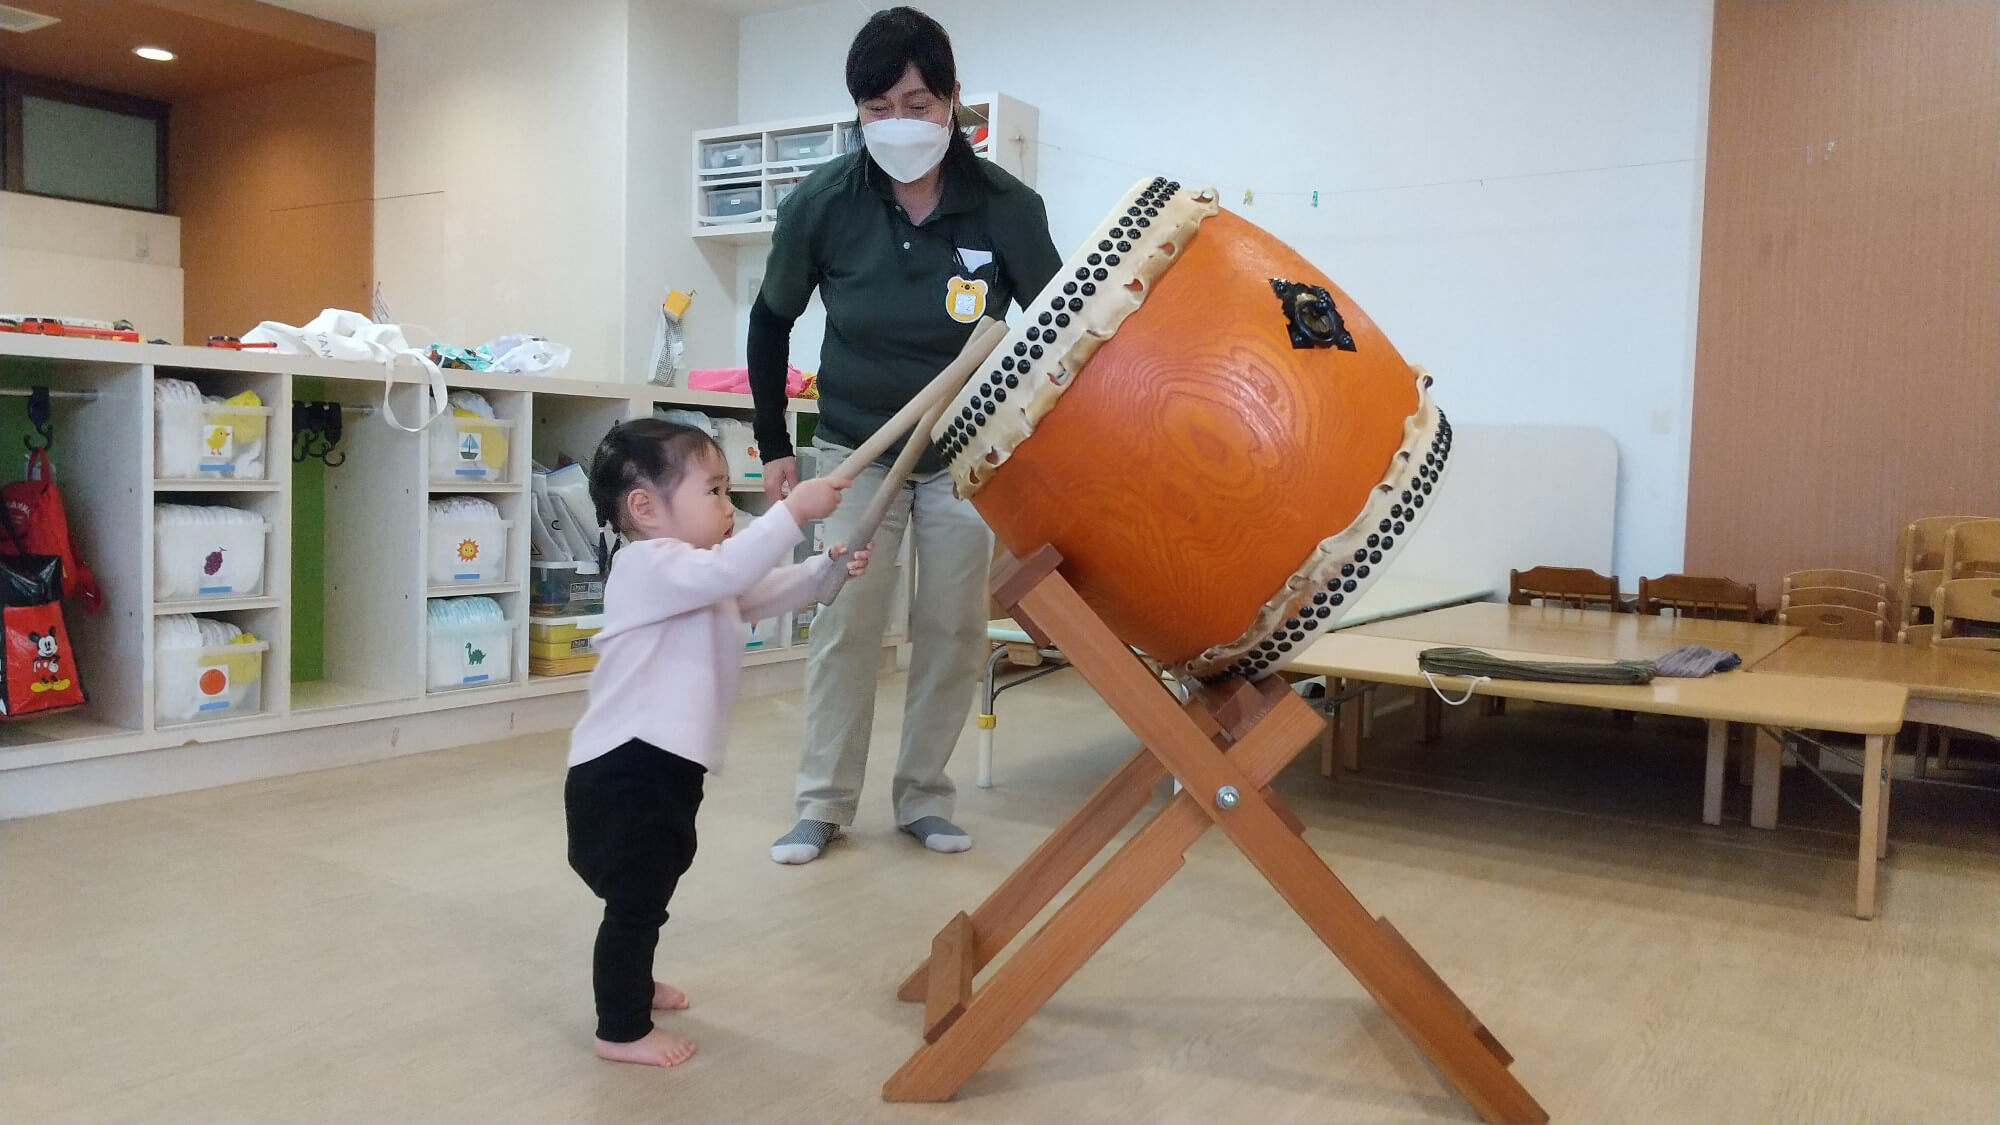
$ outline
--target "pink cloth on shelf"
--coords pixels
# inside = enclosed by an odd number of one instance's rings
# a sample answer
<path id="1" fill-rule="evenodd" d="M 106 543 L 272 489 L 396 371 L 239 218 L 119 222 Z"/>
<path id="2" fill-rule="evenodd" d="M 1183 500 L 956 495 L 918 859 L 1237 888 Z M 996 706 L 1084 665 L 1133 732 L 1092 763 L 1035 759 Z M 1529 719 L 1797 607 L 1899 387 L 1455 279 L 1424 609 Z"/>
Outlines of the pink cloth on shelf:
<path id="1" fill-rule="evenodd" d="M 687 376 L 687 387 L 696 390 L 730 392 L 748 394 L 750 390 L 747 367 L 691 370 Z M 805 374 L 799 369 L 789 365 L 787 369 L 786 392 L 789 397 L 799 397 L 805 386 Z"/>

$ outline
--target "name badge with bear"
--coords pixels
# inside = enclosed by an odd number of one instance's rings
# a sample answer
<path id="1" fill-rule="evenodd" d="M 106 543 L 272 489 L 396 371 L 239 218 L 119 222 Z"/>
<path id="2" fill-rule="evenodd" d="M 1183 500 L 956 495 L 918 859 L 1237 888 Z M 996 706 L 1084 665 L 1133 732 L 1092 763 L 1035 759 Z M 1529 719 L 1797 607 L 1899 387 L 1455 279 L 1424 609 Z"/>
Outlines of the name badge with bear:
<path id="1" fill-rule="evenodd" d="M 947 280 L 946 311 L 953 320 L 963 324 L 975 323 L 984 314 L 987 302 L 988 284 L 984 279 L 967 279 L 954 276 Z"/>

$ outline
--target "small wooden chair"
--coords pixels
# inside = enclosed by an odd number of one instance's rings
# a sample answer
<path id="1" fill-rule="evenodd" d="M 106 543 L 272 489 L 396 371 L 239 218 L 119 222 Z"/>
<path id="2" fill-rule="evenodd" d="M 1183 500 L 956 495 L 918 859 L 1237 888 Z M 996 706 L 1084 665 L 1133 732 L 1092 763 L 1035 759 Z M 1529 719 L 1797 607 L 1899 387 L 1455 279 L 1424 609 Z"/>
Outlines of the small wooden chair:
<path id="1" fill-rule="evenodd" d="M 1837 586 L 1802 586 L 1788 589 L 1782 594 L 1779 608 L 1781 613 L 1787 608 L 1813 606 L 1841 606 L 1887 618 L 1888 604 L 1884 593 Z"/>
<path id="2" fill-rule="evenodd" d="M 1918 624 L 1929 614 L 1932 601 L 1938 586 L 1943 581 L 1944 573 L 1941 568 L 1904 572 L 1901 586 L 1900 599 L 1902 621 L 1908 624 Z"/>
<path id="3" fill-rule="evenodd" d="M 1507 603 L 1511 605 L 1552 604 L 1561 608 L 1585 609 L 1600 606 L 1614 613 L 1630 612 L 1630 606 L 1621 595 L 1617 576 L 1601 574 L 1588 568 L 1537 566 L 1526 571 L 1510 570 L 1510 585 Z M 1501 697 L 1483 696 L 1480 700 L 1480 714 L 1488 717 L 1505 714 L 1506 701 Z M 1629 724 L 1630 714 L 1613 712 L 1622 724 Z"/>
<path id="4" fill-rule="evenodd" d="M 1962 578 L 1944 581 L 1939 586 L 1932 602 L 1936 628 L 1934 645 L 2000 651 L 2000 578 Z"/>
<path id="5" fill-rule="evenodd" d="M 1586 568 L 1538 566 L 1526 571 L 1510 570 L 1510 587 L 1507 602 L 1511 605 L 1529 605 L 1536 602 L 1553 603 L 1564 608 L 1587 608 L 1594 605 L 1604 606 L 1615 612 L 1626 612 L 1629 608 L 1620 594 L 1617 575 L 1607 576 Z"/>
<path id="6" fill-rule="evenodd" d="M 1960 522 L 1945 533 L 1941 570 L 1947 579 L 1987 576 L 2000 576 L 2000 519 L 1979 519 Z"/>
<path id="7" fill-rule="evenodd" d="M 1872 593 L 1876 598 L 1887 599 L 1888 585 L 1881 576 L 1870 573 L 1840 569 L 1811 569 L 1792 572 L 1784 577 L 1781 587 L 1781 594 L 1804 588 L 1837 588 Z"/>
<path id="8" fill-rule="evenodd" d="M 1929 612 L 1936 585 L 1943 577 L 1944 550 L 1947 535 L 1956 525 L 1981 518 L 1968 516 L 1935 516 L 1918 519 L 1906 525 L 1899 538 L 1899 600 L 1904 624 L 1917 624 Z"/>
<path id="9" fill-rule="evenodd" d="M 1778 624 L 1803 628 L 1808 635 L 1832 639 L 1883 641 L 1886 633 L 1886 620 L 1882 613 L 1839 604 L 1815 604 L 1793 605 L 1782 603 L 1776 619 Z M 1886 603 L 1877 600 L 1875 605 L 1886 607 Z"/>
<path id="10" fill-rule="evenodd" d="M 1901 562 L 1903 571 L 1917 571 L 1942 568 L 1943 554 L 1948 531 L 1960 524 L 1984 518 L 1975 516 L 1933 516 L 1912 521 L 1904 530 L 1901 546 Z"/>
<path id="11" fill-rule="evenodd" d="M 1941 765 L 1948 761 L 1951 733 L 1948 729 L 1920 723 L 1915 730 L 1914 763 L 1915 776 L 1921 778 L 1926 776 L 1926 766 L 1933 742 L 1937 743 L 1939 750 L 1939 761 Z M 1929 648 L 1933 643 L 1937 626 L 1933 624 L 1906 624 L 1899 628 L 1896 639 L 1897 643 L 1922 648 Z"/>
<path id="12" fill-rule="evenodd" d="M 1760 616 L 1755 584 L 1738 583 L 1724 577 L 1680 574 L 1669 574 L 1654 578 L 1640 578 L 1636 613 L 1657 616 L 1670 609 L 1678 616 L 1756 622 Z"/>
<path id="13" fill-rule="evenodd" d="M 1935 622 L 1932 643 L 1939 647 L 1953 647 L 2000 651 L 2000 578 L 1983 577 L 1948 580 L 1939 585 L 1932 604 Z M 1940 767 L 1952 768 L 1951 752 L 1954 742 L 1961 737 L 1973 737 L 1939 730 L 1937 762 Z"/>

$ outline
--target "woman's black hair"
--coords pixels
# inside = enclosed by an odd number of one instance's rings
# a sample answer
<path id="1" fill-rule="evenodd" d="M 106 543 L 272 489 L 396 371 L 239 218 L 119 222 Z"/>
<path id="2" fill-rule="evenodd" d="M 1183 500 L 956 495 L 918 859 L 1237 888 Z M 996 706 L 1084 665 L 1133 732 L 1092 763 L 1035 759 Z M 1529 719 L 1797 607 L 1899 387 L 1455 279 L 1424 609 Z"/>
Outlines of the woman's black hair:
<path id="1" fill-rule="evenodd" d="M 948 33 L 936 20 L 915 8 L 904 6 L 877 11 L 857 32 L 847 56 L 845 74 L 847 88 L 855 104 L 884 95 L 900 81 L 908 67 L 914 64 L 927 90 L 941 98 L 953 101 L 958 82 L 954 57 Z M 960 171 L 977 171 L 977 157 L 954 116 L 946 123 L 952 134 L 943 163 Z"/>
<path id="2" fill-rule="evenodd" d="M 590 466 L 589 491 L 598 521 L 624 531 L 624 499 L 631 490 L 647 483 L 664 493 L 669 495 L 689 469 L 711 457 L 719 461 L 725 457 L 720 444 L 704 429 L 647 417 L 613 425 L 599 444 Z"/>

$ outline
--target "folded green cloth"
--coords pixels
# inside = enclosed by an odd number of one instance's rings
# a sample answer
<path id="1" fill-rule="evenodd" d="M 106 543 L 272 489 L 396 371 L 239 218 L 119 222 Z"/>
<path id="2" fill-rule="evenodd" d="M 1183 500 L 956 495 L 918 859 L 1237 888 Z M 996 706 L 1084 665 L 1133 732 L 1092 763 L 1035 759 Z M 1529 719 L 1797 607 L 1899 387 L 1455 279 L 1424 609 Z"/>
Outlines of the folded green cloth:
<path id="1" fill-rule="evenodd" d="M 1622 661 L 1602 663 L 1520 661 L 1504 659 L 1476 649 L 1456 647 L 1422 649 L 1418 661 L 1420 670 L 1438 676 L 1501 679 L 1543 682 L 1618 685 L 1648 684 L 1657 672 L 1651 661 Z"/>

